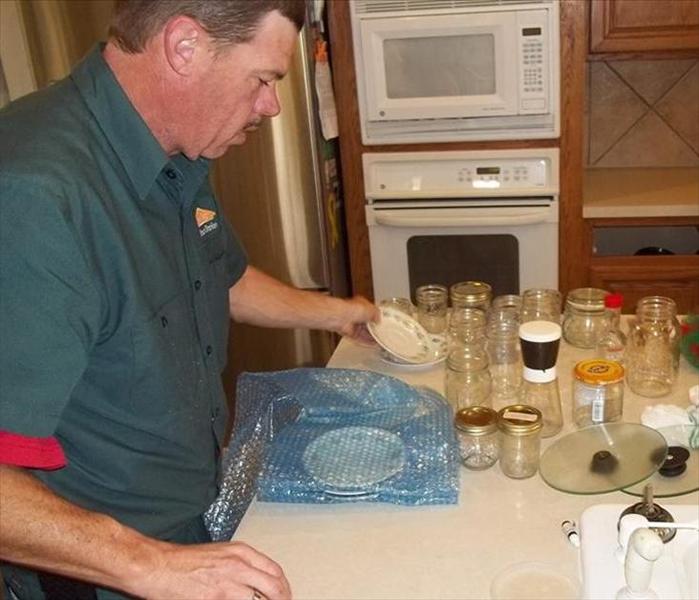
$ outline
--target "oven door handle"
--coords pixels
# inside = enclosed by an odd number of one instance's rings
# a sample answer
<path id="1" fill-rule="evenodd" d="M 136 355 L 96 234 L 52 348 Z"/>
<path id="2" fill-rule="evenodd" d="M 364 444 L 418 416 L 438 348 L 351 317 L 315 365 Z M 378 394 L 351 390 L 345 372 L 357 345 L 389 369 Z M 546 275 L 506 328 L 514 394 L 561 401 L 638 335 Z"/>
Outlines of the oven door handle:
<path id="1" fill-rule="evenodd" d="M 432 215 L 418 214 L 408 215 L 401 211 L 374 211 L 374 218 L 377 225 L 404 228 L 420 226 L 421 227 L 453 227 L 476 226 L 486 227 L 497 226 L 528 225 L 549 222 L 549 210 L 520 214 L 514 214 L 498 216 L 488 215 Z"/>

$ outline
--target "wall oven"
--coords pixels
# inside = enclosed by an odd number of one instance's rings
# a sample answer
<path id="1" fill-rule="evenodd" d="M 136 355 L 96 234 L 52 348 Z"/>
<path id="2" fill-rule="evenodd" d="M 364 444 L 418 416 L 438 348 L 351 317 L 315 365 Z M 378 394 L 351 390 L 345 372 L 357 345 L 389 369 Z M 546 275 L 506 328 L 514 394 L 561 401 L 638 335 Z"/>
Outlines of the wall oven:
<path id="1" fill-rule="evenodd" d="M 368 144 L 558 137 L 559 132 L 559 23 L 558 0 L 353 0 L 351 6 L 354 52 L 363 143 Z"/>
<path id="2" fill-rule="evenodd" d="M 413 297 L 416 287 L 429 283 L 451 284 L 465 280 L 487 281 L 492 287 L 494 295 L 517 293 L 532 287 L 558 288 L 558 149 L 544 149 L 383 153 L 367 153 L 363 155 L 364 178 L 374 295 L 375 300 L 396 296 Z"/>

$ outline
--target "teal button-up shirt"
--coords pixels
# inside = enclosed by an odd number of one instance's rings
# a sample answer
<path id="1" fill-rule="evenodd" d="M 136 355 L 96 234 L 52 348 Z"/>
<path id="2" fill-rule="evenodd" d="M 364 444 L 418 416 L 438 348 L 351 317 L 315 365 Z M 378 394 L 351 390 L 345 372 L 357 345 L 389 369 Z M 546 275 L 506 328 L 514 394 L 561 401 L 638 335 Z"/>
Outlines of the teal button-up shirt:
<path id="1" fill-rule="evenodd" d="M 226 404 L 220 375 L 225 363 L 229 320 L 228 290 L 245 271 L 246 258 L 208 186 L 208 161 L 167 156 L 127 98 L 101 54 L 98 47 L 66 79 L 9 105 L 0 114 L 0 328 L 3 352 L 0 361 L 0 430 L 31 436 L 56 436 L 67 456 L 66 468 L 35 472 L 51 489 L 81 506 L 109 514 L 144 533 L 165 539 L 181 537 L 183 525 L 202 514 L 216 496 L 217 452 L 225 429 Z"/>

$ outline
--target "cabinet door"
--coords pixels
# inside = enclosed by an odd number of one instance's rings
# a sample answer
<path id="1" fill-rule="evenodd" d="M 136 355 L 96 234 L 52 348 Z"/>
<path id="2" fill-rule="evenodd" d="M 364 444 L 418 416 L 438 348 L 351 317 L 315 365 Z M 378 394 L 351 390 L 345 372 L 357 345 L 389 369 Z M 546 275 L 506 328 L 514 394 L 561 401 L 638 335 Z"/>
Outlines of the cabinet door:
<path id="1" fill-rule="evenodd" d="M 677 303 L 679 315 L 691 312 L 699 312 L 699 256 L 621 257 L 596 257 L 591 260 L 590 271 L 590 286 L 605 289 L 611 292 L 618 292 L 624 294 L 624 312 L 634 312 L 637 301 L 644 296 L 660 295 L 672 298 Z"/>
<path id="2" fill-rule="evenodd" d="M 691 49 L 699 49 L 699 0 L 592 0 L 590 7 L 590 52 L 634 52 Z"/>

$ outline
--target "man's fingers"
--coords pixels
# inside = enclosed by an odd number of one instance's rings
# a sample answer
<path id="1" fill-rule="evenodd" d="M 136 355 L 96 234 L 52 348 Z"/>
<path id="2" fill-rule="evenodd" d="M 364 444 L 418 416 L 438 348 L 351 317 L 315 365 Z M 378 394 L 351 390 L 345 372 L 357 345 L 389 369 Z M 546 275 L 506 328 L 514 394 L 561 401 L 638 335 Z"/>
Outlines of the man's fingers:
<path id="1" fill-rule="evenodd" d="M 290 585 L 283 572 L 282 568 L 273 560 L 244 543 L 232 541 L 231 545 L 237 556 L 251 566 L 250 570 L 246 573 L 245 582 L 251 586 L 252 591 L 256 590 L 269 600 L 279 600 L 291 598 Z"/>

